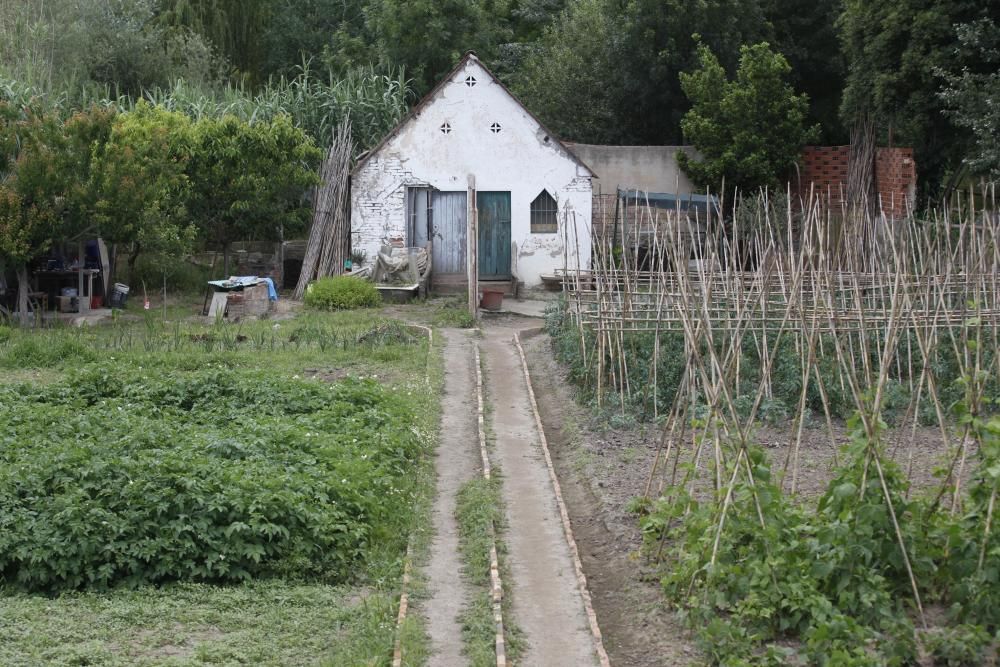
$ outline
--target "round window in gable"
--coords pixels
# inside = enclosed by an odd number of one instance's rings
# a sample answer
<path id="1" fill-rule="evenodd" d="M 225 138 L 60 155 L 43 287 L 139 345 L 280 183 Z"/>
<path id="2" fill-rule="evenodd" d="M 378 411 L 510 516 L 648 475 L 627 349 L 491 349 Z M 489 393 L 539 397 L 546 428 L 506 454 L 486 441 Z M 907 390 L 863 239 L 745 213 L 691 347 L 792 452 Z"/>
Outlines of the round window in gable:
<path id="1" fill-rule="evenodd" d="M 495 134 L 499 134 L 502 130 L 502 126 L 497 122 L 493 122 L 490 128 L 491 132 Z"/>
<path id="2" fill-rule="evenodd" d="M 450 123 L 446 121 L 440 126 L 440 130 L 443 134 L 447 135 L 451 133 L 452 129 Z"/>
<path id="3" fill-rule="evenodd" d="M 474 76 L 470 75 L 465 78 L 465 83 L 469 88 L 473 87 L 477 84 L 477 80 Z"/>

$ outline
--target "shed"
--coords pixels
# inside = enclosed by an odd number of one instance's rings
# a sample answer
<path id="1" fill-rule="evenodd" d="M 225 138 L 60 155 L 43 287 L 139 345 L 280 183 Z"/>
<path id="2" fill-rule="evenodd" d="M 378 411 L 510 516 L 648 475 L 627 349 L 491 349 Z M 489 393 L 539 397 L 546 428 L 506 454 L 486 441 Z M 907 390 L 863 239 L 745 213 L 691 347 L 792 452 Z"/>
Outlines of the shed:
<path id="1" fill-rule="evenodd" d="M 541 276 L 561 268 L 586 269 L 590 268 L 592 187 L 593 172 L 557 138 L 470 52 L 380 143 L 359 160 L 352 174 L 351 205 L 351 250 L 355 256 L 362 255 L 369 267 L 383 246 L 425 247 L 431 241 L 432 286 L 436 289 L 467 287 L 470 249 L 474 249 L 479 281 L 540 286 Z M 468 229 L 478 230 L 471 244 Z"/>

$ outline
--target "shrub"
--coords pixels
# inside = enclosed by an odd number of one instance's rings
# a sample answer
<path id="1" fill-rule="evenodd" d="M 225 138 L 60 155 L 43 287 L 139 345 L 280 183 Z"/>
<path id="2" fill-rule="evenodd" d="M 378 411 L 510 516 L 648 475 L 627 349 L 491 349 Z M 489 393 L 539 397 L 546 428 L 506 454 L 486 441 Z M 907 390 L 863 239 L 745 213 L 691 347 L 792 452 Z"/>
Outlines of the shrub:
<path id="1" fill-rule="evenodd" d="M 373 284 L 365 280 L 349 276 L 339 276 L 323 278 L 310 285 L 305 294 L 305 304 L 310 307 L 322 310 L 339 310 L 378 306 L 381 302 L 381 296 Z"/>
<path id="2" fill-rule="evenodd" d="M 267 575 L 294 575 L 333 581 L 346 580 L 373 549 L 404 534 L 414 487 L 412 468 L 424 445 L 408 404 L 373 381 L 346 380 L 335 385 L 273 377 L 257 372 L 210 369 L 147 377 L 91 366 L 60 383 L 39 387 L 0 387 L 0 571 L 0 584 L 27 590 L 52 591 L 181 580 L 236 581 Z"/>

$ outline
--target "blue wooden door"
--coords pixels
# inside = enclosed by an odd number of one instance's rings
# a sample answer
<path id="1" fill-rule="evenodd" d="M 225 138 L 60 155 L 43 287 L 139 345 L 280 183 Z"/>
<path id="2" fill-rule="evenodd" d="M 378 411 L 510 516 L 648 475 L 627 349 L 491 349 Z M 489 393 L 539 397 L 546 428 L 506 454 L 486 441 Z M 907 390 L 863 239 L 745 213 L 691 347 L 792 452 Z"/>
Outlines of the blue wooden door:
<path id="1" fill-rule="evenodd" d="M 478 251 L 479 279 L 484 280 L 506 280 L 511 278 L 511 192 L 477 192 L 478 225 Z"/>
<path id="2" fill-rule="evenodd" d="M 467 216 L 467 195 L 466 191 L 450 192 L 434 191 L 432 198 L 432 271 L 436 274 L 466 274 Z"/>

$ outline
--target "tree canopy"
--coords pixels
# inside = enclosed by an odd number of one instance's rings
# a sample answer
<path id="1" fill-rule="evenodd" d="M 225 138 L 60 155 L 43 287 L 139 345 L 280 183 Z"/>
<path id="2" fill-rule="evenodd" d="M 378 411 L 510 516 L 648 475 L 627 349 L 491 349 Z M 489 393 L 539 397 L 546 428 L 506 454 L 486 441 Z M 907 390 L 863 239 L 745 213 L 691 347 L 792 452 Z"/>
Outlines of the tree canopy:
<path id="1" fill-rule="evenodd" d="M 231 114 L 250 122 L 286 114 L 321 147 L 328 143 L 332 127 L 349 115 L 360 148 L 371 147 L 466 51 L 474 50 L 554 132 L 569 140 L 596 143 L 670 145 L 684 141 L 682 121 L 692 105 L 682 86 L 682 75 L 700 68 L 699 43 L 710 50 L 728 77 L 736 77 L 743 46 L 765 42 L 788 63 L 785 81 L 806 98 L 806 125 L 818 127 L 817 141 L 845 144 L 858 120 L 874 119 L 879 143 L 914 146 L 922 194 L 934 196 L 969 170 L 989 173 L 991 88 L 996 66 L 983 26 L 1000 24 L 1000 3 L 965 0 L 447 0 L 127 0 L 83 4 L 75 0 L 48 0 L 44 3 L 0 2 L 0 97 L 22 105 L 35 98 L 64 113 L 98 102 L 128 111 L 142 97 L 197 119 Z"/>
<path id="2" fill-rule="evenodd" d="M 953 72 L 961 68 L 955 26 L 972 22 L 1000 12 L 997 3 L 984 3 L 977 0 L 846 0 L 840 24 L 848 71 L 842 105 L 842 118 L 847 126 L 867 113 L 877 121 L 881 142 L 914 146 L 916 162 L 921 171 L 920 186 L 925 196 L 936 197 L 943 181 L 961 162 L 970 145 L 968 133 L 945 113 L 945 101 L 939 93 L 945 84 L 943 72 Z"/>
<path id="3" fill-rule="evenodd" d="M 706 44 L 699 47 L 699 67 L 692 72 L 681 74 L 681 86 L 693 105 L 681 122 L 685 140 L 692 144 L 702 156 L 696 159 L 683 152 L 678 153 L 678 163 L 698 186 L 718 191 L 723 187 L 751 191 L 767 186 L 775 187 L 794 164 L 804 144 L 817 135 L 817 128 L 806 128 L 808 101 L 804 95 L 797 95 L 787 80 L 792 69 L 783 56 L 773 52 L 767 42 L 743 47 L 735 78 L 729 81 L 723 66 Z"/>
<path id="4" fill-rule="evenodd" d="M 944 73 L 947 84 L 941 95 L 946 110 L 955 124 L 972 134 L 974 148 L 966 153 L 965 162 L 974 174 L 995 179 L 1000 177 L 1000 94 L 1000 25 L 991 19 L 982 19 L 976 22 L 957 26 L 960 72 Z"/>

